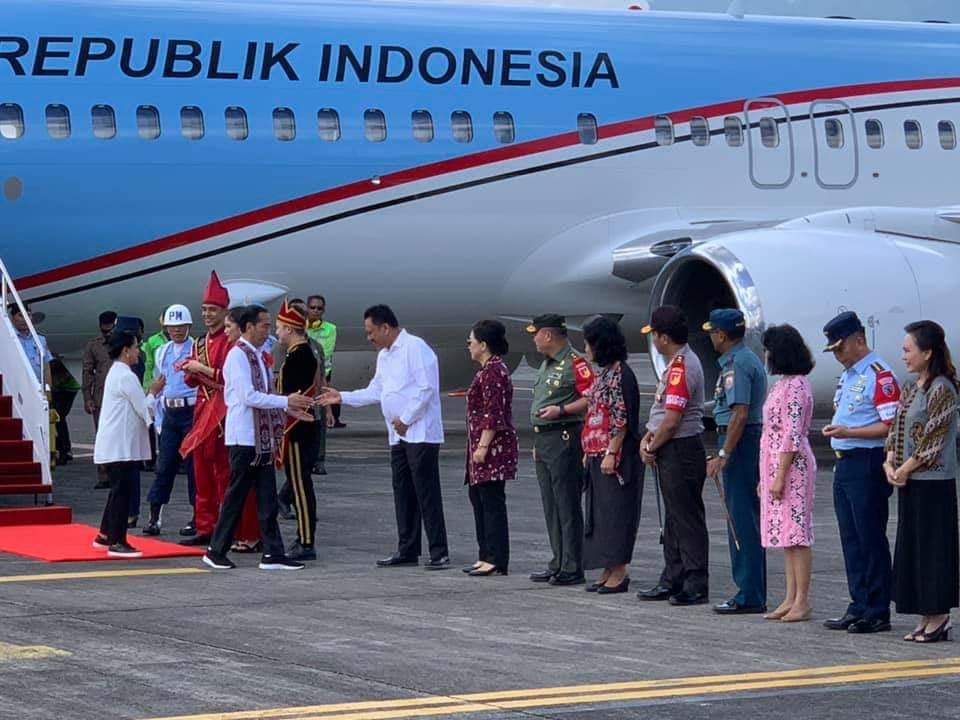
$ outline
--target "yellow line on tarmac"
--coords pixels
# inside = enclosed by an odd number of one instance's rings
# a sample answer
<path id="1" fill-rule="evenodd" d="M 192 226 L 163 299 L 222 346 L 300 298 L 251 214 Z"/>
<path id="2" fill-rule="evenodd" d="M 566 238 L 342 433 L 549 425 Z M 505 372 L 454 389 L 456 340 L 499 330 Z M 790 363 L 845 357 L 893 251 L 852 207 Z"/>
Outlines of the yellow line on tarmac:
<path id="1" fill-rule="evenodd" d="M 0 662 L 10 661 L 42 659 L 52 657 L 59 657 L 70 656 L 71 653 L 48 646 L 38 645 L 17 645 L 10 643 L 0 642 Z"/>
<path id="2" fill-rule="evenodd" d="M 831 666 L 790 670 L 585 685 L 374 701 L 370 701 L 157 718 L 153 720 L 264 720 L 270 718 L 293 720 L 387 720 L 566 705 L 588 705 L 596 703 L 728 693 L 777 688 L 797 688 L 960 674 L 960 658 L 937 659 Z"/>
<path id="3" fill-rule="evenodd" d="M 176 575 L 189 574 L 204 574 L 209 571 L 198 568 L 168 568 L 166 569 L 138 569 L 53 573 L 24 575 L 0 576 L 0 583 L 34 582 L 42 581 L 97 579 L 107 578 Z"/>

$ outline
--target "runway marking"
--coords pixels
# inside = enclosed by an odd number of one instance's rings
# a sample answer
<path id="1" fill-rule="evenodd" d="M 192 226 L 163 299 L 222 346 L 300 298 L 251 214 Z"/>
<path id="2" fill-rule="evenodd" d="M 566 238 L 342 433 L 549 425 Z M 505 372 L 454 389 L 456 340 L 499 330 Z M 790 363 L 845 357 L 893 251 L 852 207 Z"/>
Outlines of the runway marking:
<path id="1" fill-rule="evenodd" d="M 70 656 L 71 653 L 48 646 L 38 645 L 18 645 L 10 643 L 0 642 L 0 662 L 43 659 L 53 657 L 61 657 Z"/>
<path id="2" fill-rule="evenodd" d="M 916 679 L 960 674 L 960 658 L 936 659 L 818 667 L 784 671 L 776 671 L 542 688 L 388 700 L 379 700 L 284 708 L 174 716 L 151 719 L 156 720 L 391 720 L 402 718 L 432 717 L 550 707 L 698 696 L 784 688 L 790 689 L 906 679 Z"/>
<path id="3" fill-rule="evenodd" d="M 156 576 L 190 574 L 207 574 L 208 570 L 197 568 L 167 568 L 165 569 L 139 569 L 72 572 L 52 573 L 25 575 L 0 576 L 0 583 L 34 582 L 47 581 L 97 579 L 119 577 Z"/>

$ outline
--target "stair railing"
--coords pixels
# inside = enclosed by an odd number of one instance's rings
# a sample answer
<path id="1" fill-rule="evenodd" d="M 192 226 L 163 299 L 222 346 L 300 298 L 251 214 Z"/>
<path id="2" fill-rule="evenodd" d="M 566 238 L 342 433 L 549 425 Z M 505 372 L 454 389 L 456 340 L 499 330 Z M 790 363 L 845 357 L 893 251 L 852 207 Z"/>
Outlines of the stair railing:
<path id="1" fill-rule="evenodd" d="M 0 295 L 2 302 L 0 309 L 0 373 L 3 377 L 3 393 L 13 397 L 14 416 L 22 419 L 25 436 L 32 441 L 35 462 L 40 464 L 43 484 L 52 485 L 50 450 L 50 421 L 49 406 L 44 383 L 37 378 L 7 311 L 8 306 L 16 305 L 27 323 L 28 330 L 37 346 L 41 347 L 39 337 L 25 305 L 15 287 L 11 276 L 0 258 Z M 42 367 L 46 365 L 46 359 L 41 359 Z"/>

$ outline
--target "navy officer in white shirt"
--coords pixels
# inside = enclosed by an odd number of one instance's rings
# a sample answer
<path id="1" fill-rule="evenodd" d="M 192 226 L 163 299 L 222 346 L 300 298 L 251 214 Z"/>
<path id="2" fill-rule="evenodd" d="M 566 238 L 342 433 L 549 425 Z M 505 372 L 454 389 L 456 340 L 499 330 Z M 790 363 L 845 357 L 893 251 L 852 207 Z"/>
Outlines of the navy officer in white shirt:
<path id="1" fill-rule="evenodd" d="M 271 328 L 271 315 L 265 308 L 253 304 L 242 312 L 239 323 L 242 335 L 228 352 L 222 371 L 224 382 L 224 400 L 227 407 L 225 423 L 225 440 L 230 460 L 230 479 L 208 549 L 203 559 L 205 564 L 215 569 L 231 569 L 235 565 L 226 557 L 250 489 L 254 490 L 264 549 L 259 568 L 265 570 L 301 570 L 305 565 L 286 558 L 277 518 L 278 506 L 274 463 L 283 433 L 285 411 L 298 417 L 314 406 L 314 398 L 298 393 L 285 396 L 272 393 L 273 383 L 263 347 Z"/>
<path id="2" fill-rule="evenodd" d="M 424 341 L 401 328 L 393 311 L 387 305 L 374 305 L 364 312 L 364 327 L 367 338 L 378 351 L 375 376 L 365 389 L 342 393 L 329 387 L 320 395 L 319 404 L 327 406 L 338 404 L 357 407 L 379 403 L 387 426 L 391 455 L 392 480 L 399 539 L 397 551 L 389 557 L 377 561 L 377 565 L 383 567 L 417 564 L 421 553 L 421 522 L 428 539 L 430 558 L 424 567 L 432 571 L 450 566 L 439 473 L 439 449 L 444 440 L 439 393 L 439 371 L 437 356 Z"/>

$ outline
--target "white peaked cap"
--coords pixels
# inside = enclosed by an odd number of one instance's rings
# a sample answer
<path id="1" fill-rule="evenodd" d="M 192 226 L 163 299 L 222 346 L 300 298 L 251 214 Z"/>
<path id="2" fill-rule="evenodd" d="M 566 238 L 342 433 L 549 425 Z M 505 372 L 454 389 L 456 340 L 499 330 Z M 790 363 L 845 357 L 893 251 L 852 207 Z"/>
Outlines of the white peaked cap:
<path id="1" fill-rule="evenodd" d="M 164 311 L 162 323 L 163 326 L 171 326 L 192 324 L 192 318 L 189 309 L 185 306 L 181 304 L 173 304 Z"/>

